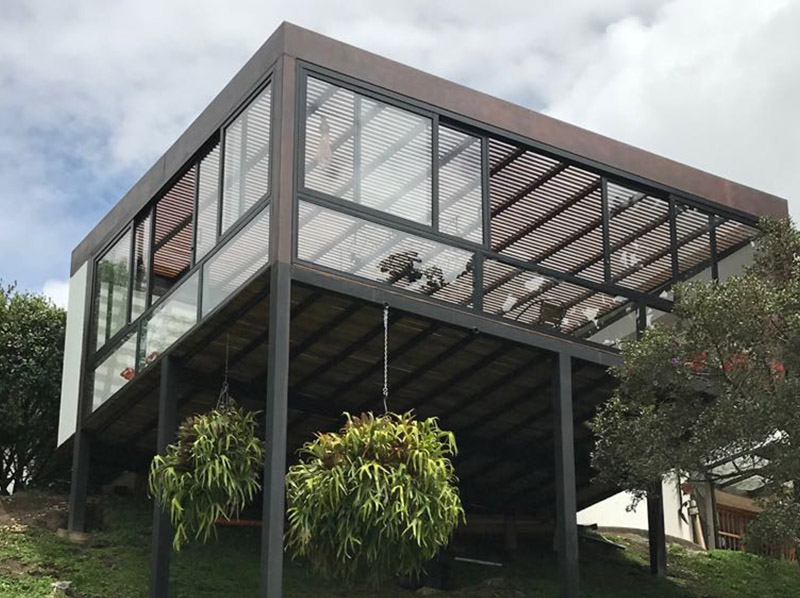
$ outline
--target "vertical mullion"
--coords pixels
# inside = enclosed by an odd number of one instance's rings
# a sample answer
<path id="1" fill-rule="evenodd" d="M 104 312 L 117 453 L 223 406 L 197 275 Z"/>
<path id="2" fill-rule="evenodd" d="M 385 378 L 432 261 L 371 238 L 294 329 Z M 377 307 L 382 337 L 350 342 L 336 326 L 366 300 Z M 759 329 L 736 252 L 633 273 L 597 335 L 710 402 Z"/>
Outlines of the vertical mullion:
<path id="1" fill-rule="evenodd" d="M 247 158 L 249 126 L 249 120 L 248 107 L 241 114 L 234 122 L 234 123 L 240 119 L 242 123 L 241 128 L 241 133 L 238 171 L 239 169 L 239 182 L 238 205 L 237 212 L 233 221 L 228 225 L 227 230 L 236 223 L 245 211 L 246 197 L 245 198 L 246 188 L 246 175 L 245 171 L 247 164 Z"/>
<path id="2" fill-rule="evenodd" d="M 135 218 L 131 225 L 131 240 L 129 256 L 128 294 L 127 299 L 125 325 L 127 326 L 131 321 L 133 296 L 133 288 L 135 273 L 135 254 L 136 244 L 137 222 Z"/>
<path id="3" fill-rule="evenodd" d="M 199 194 L 200 174 L 202 159 L 199 159 L 194 166 L 195 172 L 195 180 L 193 204 L 192 235 L 191 256 L 191 266 L 193 267 L 197 262 L 197 234 L 199 215 Z"/>
<path id="4" fill-rule="evenodd" d="M 432 115 L 432 135 L 431 139 L 432 143 L 431 168 L 431 225 L 434 232 L 439 233 L 439 202 L 440 204 L 439 190 L 439 118 L 437 114 Z"/>
<path id="5" fill-rule="evenodd" d="M 152 296 L 154 285 L 155 273 L 154 269 L 155 263 L 155 250 L 156 222 L 156 208 L 157 204 L 153 204 L 150 209 L 150 233 L 148 257 L 149 264 L 148 273 L 148 279 L 146 285 L 146 293 L 144 311 L 148 310 L 152 303 Z"/>
<path id="6" fill-rule="evenodd" d="M 362 103 L 362 99 L 360 95 L 354 93 L 353 116 L 354 120 L 353 149 L 353 199 L 354 203 L 361 203 L 361 191 L 362 143 L 362 124 L 361 119 Z"/>
<path id="7" fill-rule="evenodd" d="M 608 200 L 608 181 L 604 176 L 601 180 L 601 211 L 602 209 L 601 222 L 603 260 L 604 282 L 610 282 L 612 278 L 611 265 L 610 221 L 610 216 Z"/>
<path id="8" fill-rule="evenodd" d="M 647 306 L 643 303 L 639 303 L 637 307 L 636 332 L 636 336 L 637 340 L 641 339 L 645 330 L 647 326 Z"/>
<path id="9" fill-rule="evenodd" d="M 222 216 L 225 204 L 224 200 L 225 182 L 225 165 L 226 153 L 227 125 L 220 133 L 219 179 L 218 180 L 218 186 L 216 234 L 214 246 L 216 246 L 222 233 Z"/>
<path id="10" fill-rule="evenodd" d="M 475 253 L 473 257 L 473 309 L 480 312 L 483 311 L 484 288 L 483 279 L 485 257 L 483 253 Z"/>
<path id="11" fill-rule="evenodd" d="M 712 280 L 717 281 L 719 278 L 719 266 L 718 262 L 717 239 L 716 230 L 718 221 L 716 215 L 709 215 L 709 236 L 710 248 L 711 270 L 711 274 Z"/>
<path id="12" fill-rule="evenodd" d="M 482 212 L 482 224 L 483 232 L 482 239 L 484 247 L 491 248 L 491 238 L 490 234 L 491 218 L 490 183 L 489 150 L 489 138 L 486 136 L 481 136 L 481 190 Z"/>
<path id="13" fill-rule="evenodd" d="M 671 261 L 672 275 L 673 279 L 677 278 L 680 272 L 678 250 L 677 219 L 677 207 L 674 197 L 669 197 L 669 223 L 670 245 Z"/>

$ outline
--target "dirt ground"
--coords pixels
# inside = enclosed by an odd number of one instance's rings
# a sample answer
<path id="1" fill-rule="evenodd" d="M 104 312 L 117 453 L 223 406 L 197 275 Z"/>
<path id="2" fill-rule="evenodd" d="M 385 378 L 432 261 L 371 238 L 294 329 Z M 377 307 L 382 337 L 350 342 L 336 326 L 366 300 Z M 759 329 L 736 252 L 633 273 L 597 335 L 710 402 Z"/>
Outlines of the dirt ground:
<path id="1" fill-rule="evenodd" d="M 66 527 L 68 503 L 68 497 L 64 495 L 51 495 L 35 492 L 21 492 L 10 496 L 0 498 L 0 526 L 12 532 L 21 531 L 27 526 L 41 527 L 55 531 L 60 527 Z"/>

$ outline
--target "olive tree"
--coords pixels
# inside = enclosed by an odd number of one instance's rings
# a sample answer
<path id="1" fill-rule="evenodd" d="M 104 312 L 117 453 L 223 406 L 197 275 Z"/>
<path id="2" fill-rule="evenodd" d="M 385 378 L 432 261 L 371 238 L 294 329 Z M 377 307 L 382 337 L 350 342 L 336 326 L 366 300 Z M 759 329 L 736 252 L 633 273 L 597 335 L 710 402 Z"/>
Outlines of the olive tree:
<path id="1" fill-rule="evenodd" d="M 0 286 L 0 495 L 18 490 L 37 480 L 56 445 L 65 324 L 65 312 L 42 295 L 18 291 L 12 286 Z"/>
<path id="2" fill-rule="evenodd" d="M 748 541 L 796 545 L 800 540 L 800 234 L 789 220 L 764 220 L 755 246 L 754 261 L 742 274 L 720 282 L 690 282 L 675 287 L 675 322 L 647 330 L 640 340 L 627 343 L 622 350 L 623 364 L 613 370 L 619 385 L 610 401 L 600 409 L 591 426 L 597 438 L 592 460 L 601 480 L 633 491 L 635 501 L 641 499 L 651 485 L 669 473 L 689 482 L 724 482 L 755 476 L 762 482 L 759 498 L 764 509 L 748 530 Z"/>

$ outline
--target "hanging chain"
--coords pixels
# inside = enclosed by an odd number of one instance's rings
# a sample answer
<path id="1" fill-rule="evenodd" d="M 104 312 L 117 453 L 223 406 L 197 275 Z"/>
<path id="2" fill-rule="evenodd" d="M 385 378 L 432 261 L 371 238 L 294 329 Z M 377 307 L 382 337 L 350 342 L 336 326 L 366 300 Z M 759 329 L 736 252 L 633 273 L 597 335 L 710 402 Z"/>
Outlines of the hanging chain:
<path id="1" fill-rule="evenodd" d="M 383 314 L 384 336 L 384 353 L 383 357 L 384 361 L 383 365 L 384 372 L 383 397 L 384 415 L 388 412 L 387 400 L 389 395 L 388 376 L 388 332 L 389 308 L 388 304 L 385 304 Z"/>
<path id="2" fill-rule="evenodd" d="M 226 334 L 225 358 L 224 371 L 224 377 L 217 403 L 217 408 L 223 407 L 229 405 L 231 401 L 229 390 L 228 373 L 229 375 L 229 331 Z"/>

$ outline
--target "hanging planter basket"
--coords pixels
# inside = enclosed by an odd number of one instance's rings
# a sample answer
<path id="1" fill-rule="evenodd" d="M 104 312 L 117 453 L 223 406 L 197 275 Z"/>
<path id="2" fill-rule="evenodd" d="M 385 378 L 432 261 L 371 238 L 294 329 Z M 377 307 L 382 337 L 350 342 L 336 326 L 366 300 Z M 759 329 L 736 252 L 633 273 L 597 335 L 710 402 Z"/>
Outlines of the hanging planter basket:
<path id="1" fill-rule="evenodd" d="M 165 454 L 155 456 L 151 464 L 149 479 L 150 493 L 169 515 L 174 529 L 173 549 L 177 551 L 192 540 L 204 542 L 216 534 L 215 522 L 237 516 L 260 488 L 259 478 L 263 462 L 263 445 L 257 434 L 256 413 L 246 411 L 227 398 L 212 411 L 187 418 L 179 427 L 177 443 L 167 447 Z"/>
<path id="2" fill-rule="evenodd" d="M 454 435 L 440 428 L 435 418 L 418 421 L 411 412 L 400 415 L 389 413 L 377 417 L 369 412 L 355 418 L 346 413 L 346 423 L 339 433 L 320 434 L 302 447 L 300 462 L 290 468 L 286 478 L 288 513 L 287 547 L 293 556 L 307 559 L 314 569 L 325 576 L 347 580 L 360 579 L 377 582 L 395 575 L 418 577 L 426 563 L 448 544 L 455 529 L 465 518 L 450 457 L 456 454 Z"/>

